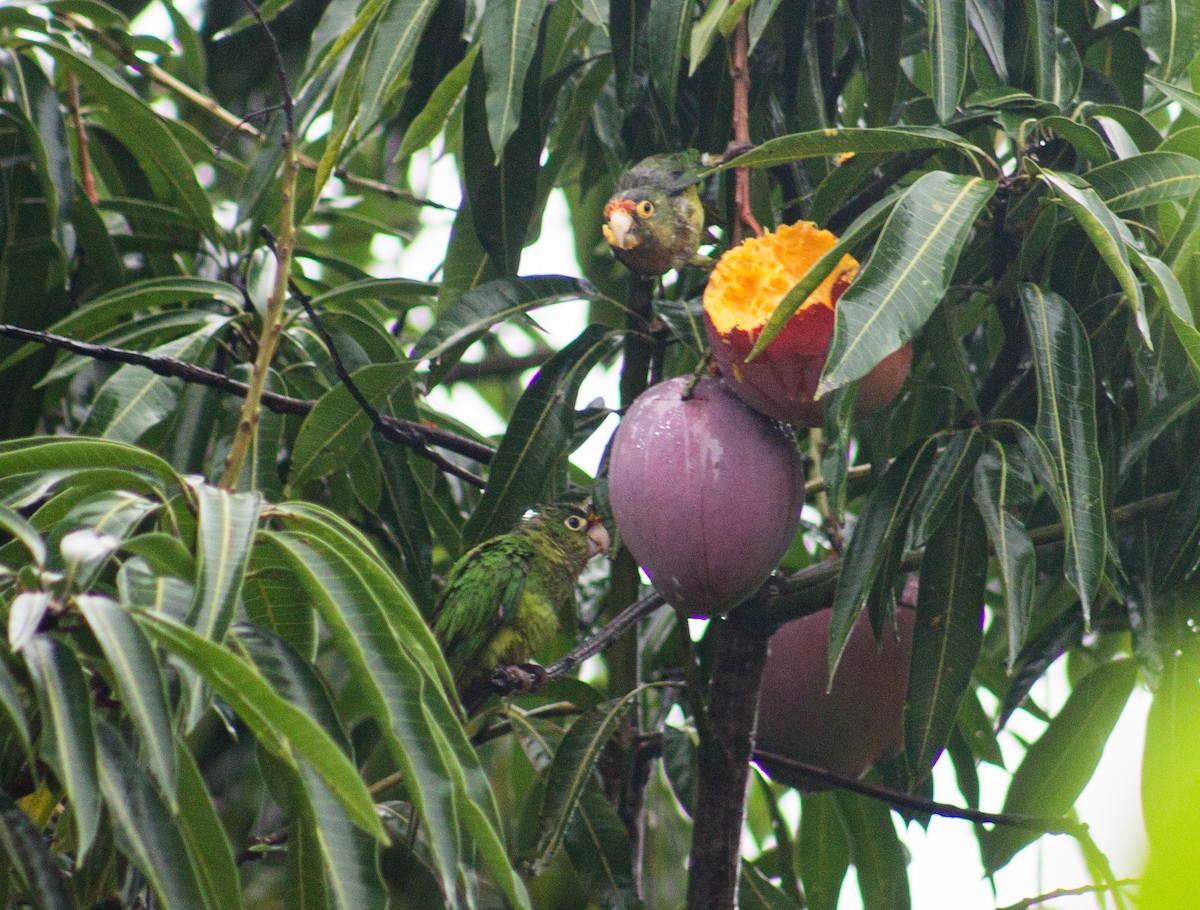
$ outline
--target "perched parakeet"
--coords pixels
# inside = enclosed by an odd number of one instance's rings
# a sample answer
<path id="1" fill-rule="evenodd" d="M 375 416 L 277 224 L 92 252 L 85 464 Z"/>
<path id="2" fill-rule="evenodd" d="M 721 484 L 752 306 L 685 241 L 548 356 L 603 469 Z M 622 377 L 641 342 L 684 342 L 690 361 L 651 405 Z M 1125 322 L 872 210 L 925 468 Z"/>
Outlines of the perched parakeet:
<path id="1" fill-rule="evenodd" d="M 524 519 L 514 531 L 484 541 L 460 558 L 453 566 L 434 610 L 433 627 L 461 693 L 465 693 L 500 665 L 525 663 L 558 628 L 557 610 L 572 593 L 581 572 L 591 556 L 608 551 L 609 537 L 599 517 L 585 508 L 570 503 L 546 506 Z"/>
<path id="2" fill-rule="evenodd" d="M 605 223 L 602 230 L 616 257 L 632 271 L 643 276 L 658 276 L 698 259 L 697 252 L 705 226 L 705 217 L 697 188 L 700 157 L 691 151 L 651 156 L 638 163 L 620 177 L 613 195 L 604 208 Z"/>

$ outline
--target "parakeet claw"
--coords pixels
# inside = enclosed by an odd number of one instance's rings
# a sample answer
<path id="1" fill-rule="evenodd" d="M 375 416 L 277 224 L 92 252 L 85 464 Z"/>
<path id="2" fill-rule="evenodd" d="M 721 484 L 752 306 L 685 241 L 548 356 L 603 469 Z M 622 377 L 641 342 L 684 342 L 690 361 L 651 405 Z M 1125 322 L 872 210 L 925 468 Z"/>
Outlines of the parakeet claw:
<path id="1" fill-rule="evenodd" d="M 501 666 L 492 673 L 492 683 L 494 688 L 510 694 L 525 694 L 536 691 L 544 687 L 549 681 L 549 675 L 546 669 L 538 663 L 528 662 L 517 665 Z"/>

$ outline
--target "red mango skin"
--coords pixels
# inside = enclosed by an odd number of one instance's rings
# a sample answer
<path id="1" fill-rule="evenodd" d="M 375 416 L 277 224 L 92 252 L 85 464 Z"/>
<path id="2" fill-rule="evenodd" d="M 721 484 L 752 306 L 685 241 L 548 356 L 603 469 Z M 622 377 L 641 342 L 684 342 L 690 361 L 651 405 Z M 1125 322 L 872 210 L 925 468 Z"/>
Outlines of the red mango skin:
<path id="1" fill-rule="evenodd" d="M 820 427 L 824 425 L 824 403 L 813 398 L 827 357 L 835 319 L 834 310 L 823 305 L 814 305 L 798 311 L 766 348 L 747 364 L 746 359 L 757 340 L 760 331 L 737 329 L 725 334 L 719 334 L 706 312 L 705 323 L 710 347 L 721 372 L 737 395 L 757 411 L 797 426 Z M 859 419 L 871 417 L 889 404 L 899 392 L 909 372 L 912 359 L 912 346 L 910 341 L 885 358 L 859 381 L 854 414 Z"/>
<path id="2" fill-rule="evenodd" d="M 834 679 L 832 691 L 826 695 L 829 608 L 785 624 L 772 637 L 761 689 L 756 748 L 853 777 L 861 776 L 876 760 L 898 753 L 903 747 L 903 714 L 915 612 L 900 606 L 896 612 L 899 638 L 890 628 L 885 630 L 880 652 L 865 611 L 859 618 L 849 638 Z M 780 767 L 759 759 L 774 779 L 791 786 L 812 789 L 812 784 Z"/>
<path id="3" fill-rule="evenodd" d="M 609 461 L 609 495 L 614 519 L 623 542 L 667 601 L 690 616 L 716 616 L 739 604 L 762 584 L 787 552 L 798 527 L 804 500 L 804 464 L 790 431 L 749 408 L 717 378 L 701 377 L 688 400 L 682 398 L 692 377 L 682 376 L 657 384 L 635 399 L 616 431 Z"/>

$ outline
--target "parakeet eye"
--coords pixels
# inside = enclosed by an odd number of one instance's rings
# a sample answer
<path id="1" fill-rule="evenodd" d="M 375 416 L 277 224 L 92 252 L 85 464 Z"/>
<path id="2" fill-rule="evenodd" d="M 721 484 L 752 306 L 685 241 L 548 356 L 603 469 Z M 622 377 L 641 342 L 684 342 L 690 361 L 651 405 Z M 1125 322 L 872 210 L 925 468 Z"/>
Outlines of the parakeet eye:
<path id="1" fill-rule="evenodd" d="M 570 530 L 574 532 L 583 531 L 587 525 L 586 519 L 576 515 L 571 515 L 564 520 L 564 525 Z"/>
<path id="2" fill-rule="evenodd" d="M 655 205 L 649 200 L 640 200 L 636 206 L 636 214 L 642 218 L 648 218 L 652 217 L 655 211 Z"/>

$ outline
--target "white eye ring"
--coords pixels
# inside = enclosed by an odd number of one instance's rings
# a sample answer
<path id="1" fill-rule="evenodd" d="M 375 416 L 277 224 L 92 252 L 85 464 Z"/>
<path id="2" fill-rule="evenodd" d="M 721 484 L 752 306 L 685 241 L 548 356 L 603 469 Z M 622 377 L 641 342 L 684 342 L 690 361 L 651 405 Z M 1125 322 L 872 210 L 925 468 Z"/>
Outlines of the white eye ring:
<path id="1" fill-rule="evenodd" d="M 568 516 L 564 521 L 564 525 L 571 531 L 580 531 L 584 529 L 587 524 L 586 520 L 576 515 Z"/>
<path id="2" fill-rule="evenodd" d="M 640 200 L 636 206 L 636 213 L 639 217 L 644 218 L 652 217 L 655 211 L 654 203 L 649 200 Z"/>

